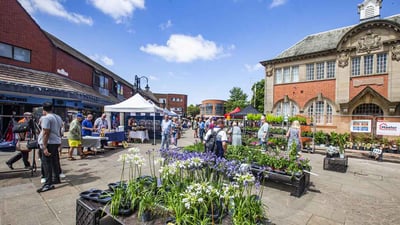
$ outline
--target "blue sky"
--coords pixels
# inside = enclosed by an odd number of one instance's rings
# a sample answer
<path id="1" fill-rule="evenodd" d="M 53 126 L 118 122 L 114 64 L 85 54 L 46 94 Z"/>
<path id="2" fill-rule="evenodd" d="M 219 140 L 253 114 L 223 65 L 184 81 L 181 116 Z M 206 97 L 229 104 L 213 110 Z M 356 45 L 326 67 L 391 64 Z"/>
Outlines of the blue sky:
<path id="1" fill-rule="evenodd" d="M 188 104 L 199 104 L 206 99 L 229 99 L 229 90 L 239 86 L 251 99 L 251 85 L 264 78 L 264 71 L 259 62 L 273 58 L 308 35 L 359 23 L 357 7 L 364 0 L 150 0 L 18 0 L 42 28 L 133 84 L 135 75 L 148 77 L 151 91 L 158 93 L 171 93 L 188 94 Z M 381 18 L 400 13 L 400 0 L 383 0 Z M 143 89 L 145 81 L 141 80 Z"/>

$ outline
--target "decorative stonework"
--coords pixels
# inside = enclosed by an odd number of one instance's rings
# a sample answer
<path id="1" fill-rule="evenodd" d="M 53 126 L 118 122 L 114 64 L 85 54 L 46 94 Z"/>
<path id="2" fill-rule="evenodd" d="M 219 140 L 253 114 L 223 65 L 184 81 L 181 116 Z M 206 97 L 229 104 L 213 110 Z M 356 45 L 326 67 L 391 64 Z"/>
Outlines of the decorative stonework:
<path id="1" fill-rule="evenodd" d="M 365 36 L 360 38 L 358 42 L 358 52 L 360 53 L 365 52 L 369 53 L 373 50 L 381 48 L 382 45 L 381 38 L 378 34 L 374 34 L 371 30 L 368 30 L 366 35 Z"/>
<path id="2" fill-rule="evenodd" d="M 372 78 L 358 79 L 354 79 L 353 82 L 353 86 L 356 87 L 370 85 L 376 85 L 381 86 L 379 85 L 384 85 L 384 78 L 382 77 L 375 77 L 377 78 Z"/>
<path id="3" fill-rule="evenodd" d="M 392 47 L 392 59 L 398 61 L 400 61 L 400 44 L 398 44 Z"/>
<path id="4" fill-rule="evenodd" d="M 266 75 L 267 77 L 271 77 L 273 75 L 273 71 L 274 69 L 273 65 L 269 64 L 268 64 L 266 68 Z"/>
<path id="5" fill-rule="evenodd" d="M 343 68 L 347 66 L 349 61 L 349 57 L 348 53 L 343 52 L 339 54 L 337 58 L 339 67 L 342 67 Z"/>

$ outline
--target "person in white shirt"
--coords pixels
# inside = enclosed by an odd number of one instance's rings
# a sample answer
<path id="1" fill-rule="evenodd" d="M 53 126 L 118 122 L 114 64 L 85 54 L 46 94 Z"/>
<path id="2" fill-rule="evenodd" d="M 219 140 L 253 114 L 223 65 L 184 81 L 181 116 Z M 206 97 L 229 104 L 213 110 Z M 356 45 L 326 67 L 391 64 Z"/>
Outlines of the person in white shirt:
<path id="1" fill-rule="evenodd" d="M 162 136 L 161 145 L 161 149 L 165 149 L 164 148 L 165 145 L 167 150 L 169 147 L 169 140 L 171 133 L 172 122 L 169 118 L 167 114 L 166 116 L 165 114 L 164 119 L 161 124 L 161 138 Z"/>
<path id="2" fill-rule="evenodd" d="M 213 128 L 208 130 L 205 137 L 205 140 L 208 140 L 212 133 L 213 132 L 218 132 L 216 138 L 217 150 L 218 151 L 214 153 L 219 157 L 224 158 L 224 155 L 227 149 L 227 142 L 228 140 L 227 135 L 224 129 L 224 122 L 222 119 L 218 119 L 216 124 L 217 126 Z"/>

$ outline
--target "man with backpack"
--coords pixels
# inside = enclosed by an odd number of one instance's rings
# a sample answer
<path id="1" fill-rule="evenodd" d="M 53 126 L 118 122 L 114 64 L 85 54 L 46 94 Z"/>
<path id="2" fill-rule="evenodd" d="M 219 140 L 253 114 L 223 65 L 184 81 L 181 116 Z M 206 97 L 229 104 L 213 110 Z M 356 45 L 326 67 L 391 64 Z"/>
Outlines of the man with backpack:
<path id="1" fill-rule="evenodd" d="M 206 151 L 210 151 L 214 153 L 218 157 L 224 158 L 224 153 L 226 152 L 227 148 L 227 135 L 225 131 L 224 130 L 224 122 L 222 119 L 218 119 L 216 124 L 217 126 L 213 128 L 208 130 L 205 137 L 205 142 L 204 142 L 206 150 Z"/>

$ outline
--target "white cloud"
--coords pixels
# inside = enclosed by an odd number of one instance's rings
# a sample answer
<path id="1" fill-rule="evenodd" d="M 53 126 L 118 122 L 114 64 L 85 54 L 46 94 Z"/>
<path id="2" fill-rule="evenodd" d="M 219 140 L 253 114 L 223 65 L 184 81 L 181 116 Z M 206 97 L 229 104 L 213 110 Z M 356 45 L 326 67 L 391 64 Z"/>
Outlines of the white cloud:
<path id="1" fill-rule="evenodd" d="M 140 50 L 147 53 L 159 56 L 163 58 L 168 61 L 173 62 L 185 63 L 194 61 L 199 59 L 206 60 L 212 60 L 222 55 L 223 51 L 223 47 L 218 47 L 213 41 L 205 40 L 201 35 L 195 36 L 190 36 L 178 34 L 175 34 L 170 36 L 169 40 L 167 42 L 165 46 L 154 44 L 148 44 L 145 46 L 141 46 Z"/>
<path id="2" fill-rule="evenodd" d="M 99 61 L 103 64 L 107 66 L 113 66 L 114 64 L 114 63 L 113 59 L 112 59 L 107 56 L 95 54 L 96 55 L 90 56 L 89 56 L 92 60 L 97 61 Z"/>
<path id="3" fill-rule="evenodd" d="M 244 65 L 247 71 L 249 72 L 253 72 L 261 70 L 263 67 L 260 63 L 256 63 L 258 64 L 252 65 L 246 64 Z"/>
<path id="4" fill-rule="evenodd" d="M 169 28 L 173 25 L 171 20 L 169 20 L 165 23 L 163 23 L 158 26 L 161 28 L 159 29 L 164 30 Z"/>
<path id="5" fill-rule="evenodd" d="M 272 0 L 272 2 L 269 7 L 272 8 L 277 7 L 283 5 L 288 1 L 286 0 Z"/>
<path id="6" fill-rule="evenodd" d="M 159 78 L 155 76 L 151 75 L 149 77 L 150 80 L 159 80 Z"/>
<path id="7" fill-rule="evenodd" d="M 112 17 L 116 22 L 117 23 L 121 23 L 126 19 L 131 17 L 135 9 L 139 8 L 140 9 L 144 9 L 145 7 L 145 0 L 89 0 L 89 2 L 93 4 L 93 5 L 104 13 Z"/>
<path id="8" fill-rule="evenodd" d="M 71 12 L 68 12 L 60 2 L 62 1 L 60 0 L 19 0 L 19 1 L 24 8 L 31 14 L 32 14 L 37 11 L 38 11 L 49 14 L 50 15 L 60 17 L 66 19 L 71 22 L 79 24 L 83 24 L 92 25 L 93 21 L 91 17 L 89 17 L 79 14 Z"/>

